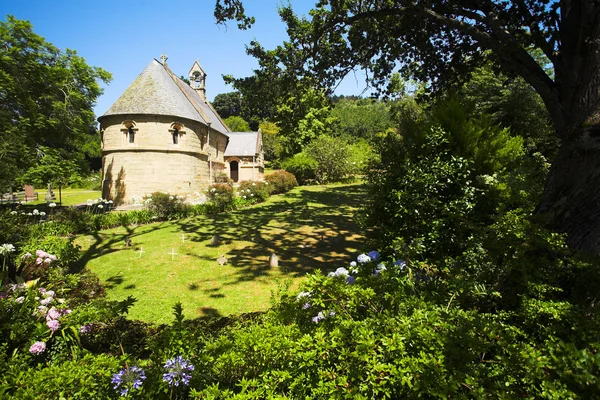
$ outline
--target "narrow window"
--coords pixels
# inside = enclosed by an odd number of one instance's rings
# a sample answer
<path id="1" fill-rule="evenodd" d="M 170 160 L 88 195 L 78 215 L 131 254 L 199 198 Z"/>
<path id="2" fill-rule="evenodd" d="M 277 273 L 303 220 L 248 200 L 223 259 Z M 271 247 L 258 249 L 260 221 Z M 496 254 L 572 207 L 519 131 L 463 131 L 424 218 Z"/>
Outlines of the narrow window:
<path id="1" fill-rule="evenodd" d="M 135 134 L 134 130 L 132 126 L 131 125 L 128 129 L 128 133 L 129 143 L 134 143 L 135 138 Z"/>
<path id="2" fill-rule="evenodd" d="M 176 127 L 173 131 L 172 135 L 173 139 L 173 144 L 178 144 L 179 131 Z"/>

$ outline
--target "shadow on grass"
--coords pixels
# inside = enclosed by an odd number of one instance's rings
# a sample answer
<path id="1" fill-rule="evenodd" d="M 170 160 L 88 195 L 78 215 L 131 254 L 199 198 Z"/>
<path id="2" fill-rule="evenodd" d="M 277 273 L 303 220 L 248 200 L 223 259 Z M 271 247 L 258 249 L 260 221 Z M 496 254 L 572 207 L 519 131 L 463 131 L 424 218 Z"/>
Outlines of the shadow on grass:
<path id="1" fill-rule="evenodd" d="M 364 187 L 360 185 L 349 185 L 337 187 L 297 189 L 280 197 L 277 201 L 234 212 L 179 221 L 177 223 L 182 231 L 193 241 L 199 242 L 210 241 L 214 234 L 219 234 L 220 246 L 237 241 L 250 242 L 246 247 L 227 251 L 228 264 L 237 269 L 235 280 L 223 284 L 230 285 L 253 280 L 271 274 L 268 259 L 272 252 L 278 255 L 280 271 L 291 276 L 301 276 L 316 269 L 331 270 L 344 263 L 354 250 L 363 247 L 362 239 L 357 233 L 359 229 L 352 216 L 364 200 Z M 192 256 L 214 262 L 214 259 L 198 255 Z"/>

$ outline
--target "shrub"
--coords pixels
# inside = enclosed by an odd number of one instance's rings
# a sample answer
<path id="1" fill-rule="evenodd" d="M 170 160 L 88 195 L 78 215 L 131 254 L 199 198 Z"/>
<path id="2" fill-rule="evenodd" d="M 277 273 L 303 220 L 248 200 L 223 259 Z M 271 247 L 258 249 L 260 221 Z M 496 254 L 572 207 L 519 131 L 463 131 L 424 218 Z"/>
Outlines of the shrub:
<path id="1" fill-rule="evenodd" d="M 245 204 L 253 204 L 265 201 L 269 197 L 268 186 L 263 182 L 243 181 L 239 183 L 239 187 L 237 188 L 238 196 L 243 199 Z"/>
<path id="2" fill-rule="evenodd" d="M 215 183 L 227 184 L 231 186 L 233 186 L 233 181 L 226 173 L 220 172 L 222 173 L 217 174 L 214 179 Z"/>
<path id="3" fill-rule="evenodd" d="M 282 170 L 279 170 L 269 175 L 265 176 L 265 180 L 269 187 L 268 189 L 270 194 L 284 193 L 290 190 L 298 185 L 297 181 L 293 174 Z"/>
<path id="4" fill-rule="evenodd" d="M 323 135 L 312 141 L 306 148 L 306 153 L 316 161 L 317 165 L 315 172 L 316 178 L 320 183 L 339 182 L 343 180 L 353 172 L 352 165 L 350 161 L 350 147 L 348 143 L 341 138 L 334 138 L 329 136 Z"/>
<path id="5" fill-rule="evenodd" d="M 159 192 L 154 192 L 148 197 L 144 197 L 145 204 L 150 212 L 160 220 L 166 220 L 175 218 L 177 214 L 181 212 L 184 207 L 183 202 L 184 197 L 182 196 L 171 195 L 167 193 Z"/>
<path id="6" fill-rule="evenodd" d="M 209 187 L 207 191 L 207 195 L 208 199 L 211 204 L 209 207 L 211 212 L 221 212 L 230 210 L 233 208 L 234 198 L 234 193 L 233 189 L 230 185 L 226 184 L 214 184 Z"/>
<path id="7" fill-rule="evenodd" d="M 316 160 L 305 152 L 301 152 L 288 159 L 283 161 L 281 167 L 285 170 L 291 173 L 296 177 L 298 184 L 303 185 L 311 184 L 316 178 L 316 171 L 318 167 L 318 164 Z"/>

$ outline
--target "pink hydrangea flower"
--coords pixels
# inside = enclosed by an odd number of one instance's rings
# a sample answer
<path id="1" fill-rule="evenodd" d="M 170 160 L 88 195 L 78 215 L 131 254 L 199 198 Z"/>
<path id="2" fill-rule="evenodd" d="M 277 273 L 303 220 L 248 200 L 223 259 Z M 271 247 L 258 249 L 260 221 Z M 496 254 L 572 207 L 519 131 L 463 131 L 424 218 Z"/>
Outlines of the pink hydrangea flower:
<path id="1" fill-rule="evenodd" d="M 53 307 L 48 311 L 47 318 L 46 316 L 47 320 L 56 320 L 60 318 L 62 314 L 61 313 L 60 311 Z"/>
<path id="2" fill-rule="evenodd" d="M 43 259 L 39 257 L 36 259 L 36 263 L 37 265 L 42 264 L 43 260 Z"/>
<path id="3" fill-rule="evenodd" d="M 37 341 L 30 347 L 29 351 L 33 354 L 38 355 L 42 353 L 46 350 L 46 344 L 45 342 Z"/>
<path id="4" fill-rule="evenodd" d="M 60 325 L 59 321 L 57 320 L 47 320 L 47 325 L 49 329 L 53 332 L 54 332 L 59 329 Z"/>

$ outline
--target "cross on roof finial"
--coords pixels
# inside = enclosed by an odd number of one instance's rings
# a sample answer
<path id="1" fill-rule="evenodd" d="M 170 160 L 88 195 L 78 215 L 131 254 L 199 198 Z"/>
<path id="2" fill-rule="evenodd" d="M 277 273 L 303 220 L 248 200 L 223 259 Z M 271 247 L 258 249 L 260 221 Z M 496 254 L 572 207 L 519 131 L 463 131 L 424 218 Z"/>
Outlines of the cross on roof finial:
<path id="1" fill-rule="evenodd" d="M 163 64 L 165 64 L 168 58 L 165 54 L 162 54 L 160 57 L 161 60 Z"/>

